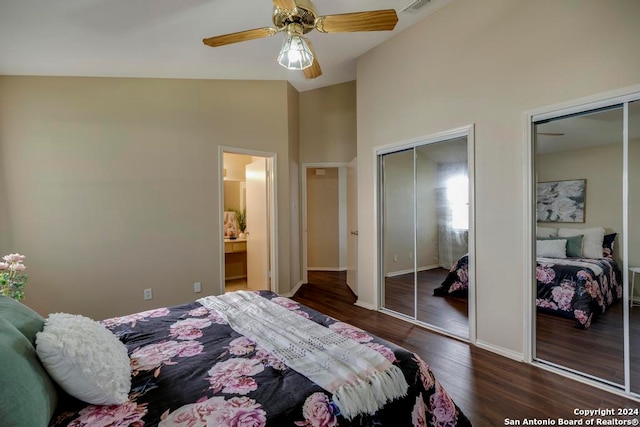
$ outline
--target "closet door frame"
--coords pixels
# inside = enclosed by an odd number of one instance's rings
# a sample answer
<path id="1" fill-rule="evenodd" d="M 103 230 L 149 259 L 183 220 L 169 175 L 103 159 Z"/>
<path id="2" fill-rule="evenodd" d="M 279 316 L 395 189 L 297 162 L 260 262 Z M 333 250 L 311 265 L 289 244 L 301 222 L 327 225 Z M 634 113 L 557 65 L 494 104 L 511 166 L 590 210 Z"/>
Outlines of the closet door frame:
<path id="1" fill-rule="evenodd" d="M 630 375 L 629 302 L 629 256 L 628 240 L 629 226 L 628 209 L 629 189 L 628 180 L 629 160 L 628 156 L 629 134 L 629 102 L 640 101 L 640 84 L 533 110 L 524 113 L 524 140 L 525 144 L 524 157 L 524 198 L 524 265 L 524 292 L 525 336 L 524 349 L 525 361 L 569 378 L 586 383 L 617 394 L 640 398 L 640 394 L 631 392 Z M 624 374 L 625 382 L 623 388 L 613 386 L 571 370 L 536 361 L 536 309 L 534 308 L 536 295 L 535 257 L 536 231 L 536 199 L 535 140 L 534 123 L 544 120 L 604 108 L 619 104 L 623 106 L 623 178 L 622 183 L 623 243 L 622 254 L 623 302 Z"/>
<path id="2" fill-rule="evenodd" d="M 475 124 L 471 124 L 461 127 L 404 141 L 397 142 L 374 148 L 375 180 L 377 205 L 375 216 L 377 234 L 377 284 L 379 300 L 381 305 L 385 300 L 384 290 L 385 286 L 384 273 L 384 262 L 383 258 L 384 250 L 383 210 L 384 190 L 380 158 L 384 155 L 432 144 L 463 137 L 467 139 L 467 151 L 469 191 L 468 268 L 468 321 L 469 325 L 468 338 L 453 334 L 447 330 L 418 320 L 415 313 L 417 306 L 415 284 L 414 278 L 414 317 L 409 317 L 383 308 L 379 310 L 388 314 L 435 331 L 453 338 L 474 344 L 476 343 L 476 305 L 475 230 Z M 414 225 L 417 213 L 415 202 L 413 207 Z M 413 183 L 415 192 L 415 153 L 414 156 L 414 178 Z M 414 271 L 417 257 L 414 256 Z M 415 242 L 414 238 L 414 254 L 416 253 Z"/>

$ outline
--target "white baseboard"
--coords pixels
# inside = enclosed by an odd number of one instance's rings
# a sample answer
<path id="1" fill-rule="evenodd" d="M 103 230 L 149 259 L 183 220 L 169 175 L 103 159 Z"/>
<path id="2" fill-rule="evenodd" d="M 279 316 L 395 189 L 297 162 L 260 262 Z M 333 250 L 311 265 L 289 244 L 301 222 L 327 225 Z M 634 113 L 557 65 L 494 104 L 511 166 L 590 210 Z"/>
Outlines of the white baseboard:
<path id="1" fill-rule="evenodd" d="M 245 275 L 241 275 L 237 276 L 233 276 L 227 277 L 225 275 L 225 280 L 234 280 L 241 279 L 245 279 L 248 277 Z"/>
<path id="2" fill-rule="evenodd" d="M 279 295 L 290 298 L 291 297 L 295 295 L 295 294 L 300 288 L 304 283 L 301 279 L 291 291 L 287 293 L 283 293 L 279 294 Z"/>
<path id="3" fill-rule="evenodd" d="M 523 353 L 515 352 L 515 351 L 491 344 L 478 340 L 476 340 L 476 346 L 486 350 L 500 355 L 520 362 L 524 362 L 524 357 Z"/>
<path id="4" fill-rule="evenodd" d="M 389 272 L 384 276 L 387 277 L 394 277 L 407 274 L 413 273 L 415 271 L 412 269 L 406 269 L 408 270 L 403 270 L 391 272 Z M 432 265 L 431 265 L 419 267 L 417 269 L 418 272 L 423 271 L 431 270 L 433 269 L 440 268 L 440 266 L 436 264 Z"/>
<path id="5" fill-rule="evenodd" d="M 376 310 L 379 309 L 372 304 L 366 303 L 359 300 L 358 300 L 353 304 L 356 306 L 364 308 L 370 310 Z"/>
<path id="6" fill-rule="evenodd" d="M 307 267 L 307 270 L 310 271 L 345 271 L 348 269 L 345 267 Z"/>

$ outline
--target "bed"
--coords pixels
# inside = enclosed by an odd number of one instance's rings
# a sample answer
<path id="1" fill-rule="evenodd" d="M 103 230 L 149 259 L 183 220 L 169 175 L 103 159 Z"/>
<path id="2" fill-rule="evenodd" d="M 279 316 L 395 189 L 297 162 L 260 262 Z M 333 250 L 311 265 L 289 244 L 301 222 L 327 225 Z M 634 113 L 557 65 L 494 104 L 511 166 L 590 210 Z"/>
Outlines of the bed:
<path id="1" fill-rule="evenodd" d="M 7 426 L 32 425 L 48 425 L 52 427 L 151 426 L 355 426 L 471 426 L 470 422 L 435 378 L 427 364 L 417 355 L 350 325 L 271 292 L 259 291 L 226 294 L 185 304 L 152 310 L 95 322 L 125 348 L 131 365 L 130 390 L 123 403 L 108 405 L 88 404 L 68 395 L 46 374 L 51 372 L 39 362 L 37 353 L 49 324 L 50 315 L 42 333 L 45 320 L 25 306 L 5 297 L 0 297 L 0 334 L 4 364 L 0 364 L 0 415 Z M 358 410 L 346 404 L 347 398 L 356 400 L 367 394 L 343 395 L 330 387 L 324 388 L 282 362 L 295 364 L 295 357 L 275 358 L 284 352 L 269 340 L 251 339 L 236 330 L 248 327 L 227 307 L 220 308 L 221 298 L 230 295 L 236 298 L 248 298 L 269 309 L 286 311 L 283 318 L 296 321 L 298 328 L 287 328 L 287 332 L 298 334 L 309 322 L 309 337 L 317 330 L 346 343 L 358 359 L 353 366 L 367 366 L 360 360 L 378 358 L 398 372 L 406 386 L 398 396 L 372 408 L 369 402 L 359 403 L 369 409 Z M 333 365 L 328 365 L 332 373 L 341 371 Z M 11 352 L 19 341 L 17 355 Z"/>
<path id="2" fill-rule="evenodd" d="M 592 322 L 597 316 L 605 314 L 608 308 L 622 298 L 621 271 L 613 255 L 614 244 L 616 233 L 604 234 L 604 229 L 596 227 L 587 229 L 552 229 L 537 236 L 537 252 L 536 275 L 537 287 L 536 306 L 539 311 L 575 320 L 575 326 L 580 329 L 589 328 Z M 468 289 L 468 253 L 454 263 L 441 285 L 434 289 L 434 296 L 465 296 Z"/>

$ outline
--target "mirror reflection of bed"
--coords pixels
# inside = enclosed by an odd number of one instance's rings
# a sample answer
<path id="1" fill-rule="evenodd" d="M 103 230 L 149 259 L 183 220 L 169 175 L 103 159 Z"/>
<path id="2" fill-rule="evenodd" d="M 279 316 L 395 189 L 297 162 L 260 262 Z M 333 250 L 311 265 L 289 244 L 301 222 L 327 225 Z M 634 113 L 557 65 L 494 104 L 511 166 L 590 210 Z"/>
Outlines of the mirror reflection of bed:
<path id="1" fill-rule="evenodd" d="M 535 303 L 535 359 L 544 363 L 561 367 L 621 388 L 625 386 L 624 323 L 627 311 L 623 303 L 625 271 L 629 267 L 640 266 L 640 231 L 635 220 L 630 221 L 626 230 L 624 222 L 623 184 L 624 180 L 623 111 L 622 104 L 612 107 L 538 121 L 534 124 L 535 146 L 535 168 L 537 188 L 536 205 L 536 276 L 534 285 Z M 628 314 L 631 373 L 631 389 L 640 389 L 640 310 L 629 306 Z M 627 208 L 630 220 L 640 211 L 640 199 L 637 195 L 640 175 L 630 167 L 628 179 L 629 193 Z M 640 165 L 640 134 L 637 129 L 629 135 L 629 165 Z M 624 260 L 625 243 L 628 247 L 628 259 Z"/>
<path id="2" fill-rule="evenodd" d="M 469 201 L 468 150 L 466 137 L 457 137 L 380 155 L 381 187 L 382 230 L 383 308 L 462 338 L 469 338 L 468 302 L 466 289 L 454 294 L 438 295 L 436 291 L 447 277 L 456 260 L 468 252 L 469 230 Z"/>

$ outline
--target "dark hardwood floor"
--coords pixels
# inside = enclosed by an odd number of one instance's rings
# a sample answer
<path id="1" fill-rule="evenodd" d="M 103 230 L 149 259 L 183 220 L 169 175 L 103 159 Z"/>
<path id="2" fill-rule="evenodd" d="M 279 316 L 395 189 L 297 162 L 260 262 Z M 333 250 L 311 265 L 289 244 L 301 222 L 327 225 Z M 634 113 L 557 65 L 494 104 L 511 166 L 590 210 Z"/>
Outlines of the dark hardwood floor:
<path id="1" fill-rule="evenodd" d="M 475 426 L 496 426 L 505 425 L 505 419 L 520 420 L 525 418 L 552 419 L 576 419 L 573 409 L 624 408 L 638 408 L 640 404 L 636 401 L 570 379 L 529 364 L 519 362 L 444 336 L 383 313 L 354 306 L 356 298 L 345 283 L 345 274 L 337 272 L 309 272 L 309 283 L 302 286 L 292 299 L 338 319 L 352 324 L 419 354 L 432 369 L 436 377 Z"/>
<path id="2" fill-rule="evenodd" d="M 414 277 L 413 273 L 385 278 L 385 295 L 384 308 L 412 317 L 414 316 L 414 300 L 417 300 L 417 320 L 445 330 L 457 336 L 465 338 L 469 338 L 468 302 L 466 298 L 446 297 L 433 296 L 433 290 L 442 284 L 449 270 L 441 268 L 436 268 L 417 272 L 417 298 L 414 298 Z"/>

